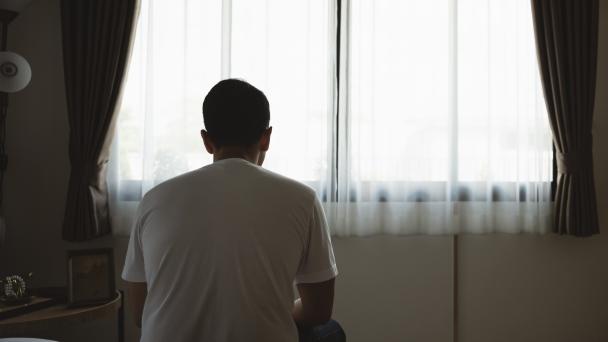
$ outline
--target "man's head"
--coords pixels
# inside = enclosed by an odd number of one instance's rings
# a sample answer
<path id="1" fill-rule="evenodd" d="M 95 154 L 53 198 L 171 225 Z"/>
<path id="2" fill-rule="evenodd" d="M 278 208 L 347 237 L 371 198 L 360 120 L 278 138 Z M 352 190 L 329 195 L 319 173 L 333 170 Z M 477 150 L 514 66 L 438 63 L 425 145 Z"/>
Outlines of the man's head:
<path id="1" fill-rule="evenodd" d="M 201 132 L 207 151 L 220 159 L 238 156 L 251 156 L 260 166 L 263 161 L 265 152 L 268 149 L 271 131 L 269 127 L 270 114 L 268 101 L 264 93 L 245 81 L 234 79 L 227 79 L 219 82 L 210 90 L 203 102 L 203 113 L 205 129 Z"/>

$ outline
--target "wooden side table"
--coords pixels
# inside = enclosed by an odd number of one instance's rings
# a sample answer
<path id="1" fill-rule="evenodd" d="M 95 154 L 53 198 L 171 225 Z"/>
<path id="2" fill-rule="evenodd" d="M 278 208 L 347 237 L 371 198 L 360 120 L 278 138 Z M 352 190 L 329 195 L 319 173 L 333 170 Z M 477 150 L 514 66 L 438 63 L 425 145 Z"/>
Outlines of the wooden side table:
<path id="1" fill-rule="evenodd" d="M 124 299 L 121 291 L 117 291 L 116 296 L 112 301 L 100 305 L 83 307 L 69 308 L 66 303 L 61 303 L 45 308 L 18 316 L 0 320 L 0 337 L 16 337 L 21 336 L 36 337 L 40 337 L 40 333 L 51 329 L 61 331 L 72 327 L 77 324 L 114 316 L 117 315 L 117 321 L 119 338 L 119 342 L 124 342 L 124 310 L 123 305 Z"/>

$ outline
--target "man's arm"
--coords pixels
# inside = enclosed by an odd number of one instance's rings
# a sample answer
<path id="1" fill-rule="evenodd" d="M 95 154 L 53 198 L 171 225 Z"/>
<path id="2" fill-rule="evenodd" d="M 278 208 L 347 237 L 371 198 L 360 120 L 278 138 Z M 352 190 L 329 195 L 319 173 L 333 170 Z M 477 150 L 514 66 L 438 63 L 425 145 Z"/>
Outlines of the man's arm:
<path id="1" fill-rule="evenodd" d="M 127 282 L 127 291 L 131 305 L 132 316 L 134 320 L 137 327 L 141 328 L 143 309 L 147 294 L 147 283 L 143 282 Z"/>
<path id="2" fill-rule="evenodd" d="M 334 288 L 335 278 L 319 283 L 303 283 L 297 284 L 297 289 L 301 297 L 295 301 L 292 313 L 294 320 L 299 327 L 305 328 L 312 327 L 323 324 L 330 320 L 332 314 L 333 306 Z"/>

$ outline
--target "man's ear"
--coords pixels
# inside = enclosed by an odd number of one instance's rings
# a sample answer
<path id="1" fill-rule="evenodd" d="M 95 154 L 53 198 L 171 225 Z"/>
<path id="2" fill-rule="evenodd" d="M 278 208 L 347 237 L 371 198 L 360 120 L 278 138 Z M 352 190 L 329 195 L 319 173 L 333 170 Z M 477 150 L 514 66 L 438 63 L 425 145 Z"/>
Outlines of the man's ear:
<path id="1" fill-rule="evenodd" d="M 272 127 L 269 127 L 262 133 L 262 137 L 260 139 L 260 145 L 259 143 L 260 149 L 261 151 L 265 152 L 269 149 L 270 139 L 272 131 Z"/>
<path id="2" fill-rule="evenodd" d="M 202 138 L 206 149 L 209 154 L 214 154 L 215 150 L 215 148 L 213 143 L 210 137 L 208 132 L 204 130 L 201 130 L 201 136 Z"/>

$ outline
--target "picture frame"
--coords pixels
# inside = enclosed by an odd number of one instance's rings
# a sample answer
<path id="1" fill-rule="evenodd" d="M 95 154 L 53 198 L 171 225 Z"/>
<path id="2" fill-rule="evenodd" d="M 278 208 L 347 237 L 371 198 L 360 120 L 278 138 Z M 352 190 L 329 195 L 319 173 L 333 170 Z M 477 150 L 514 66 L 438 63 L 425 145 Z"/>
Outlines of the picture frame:
<path id="1" fill-rule="evenodd" d="M 98 249 L 91 249 L 69 250 L 67 254 L 67 279 L 68 283 L 67 290 L 67 294 L 68 306 L 72 307 L 81 306 L 94 305 L 107 302 L 115 298 L 116 294 L 116 289 L 114 275 L 114 252 L 112 248 L 100 248 Z"/>

